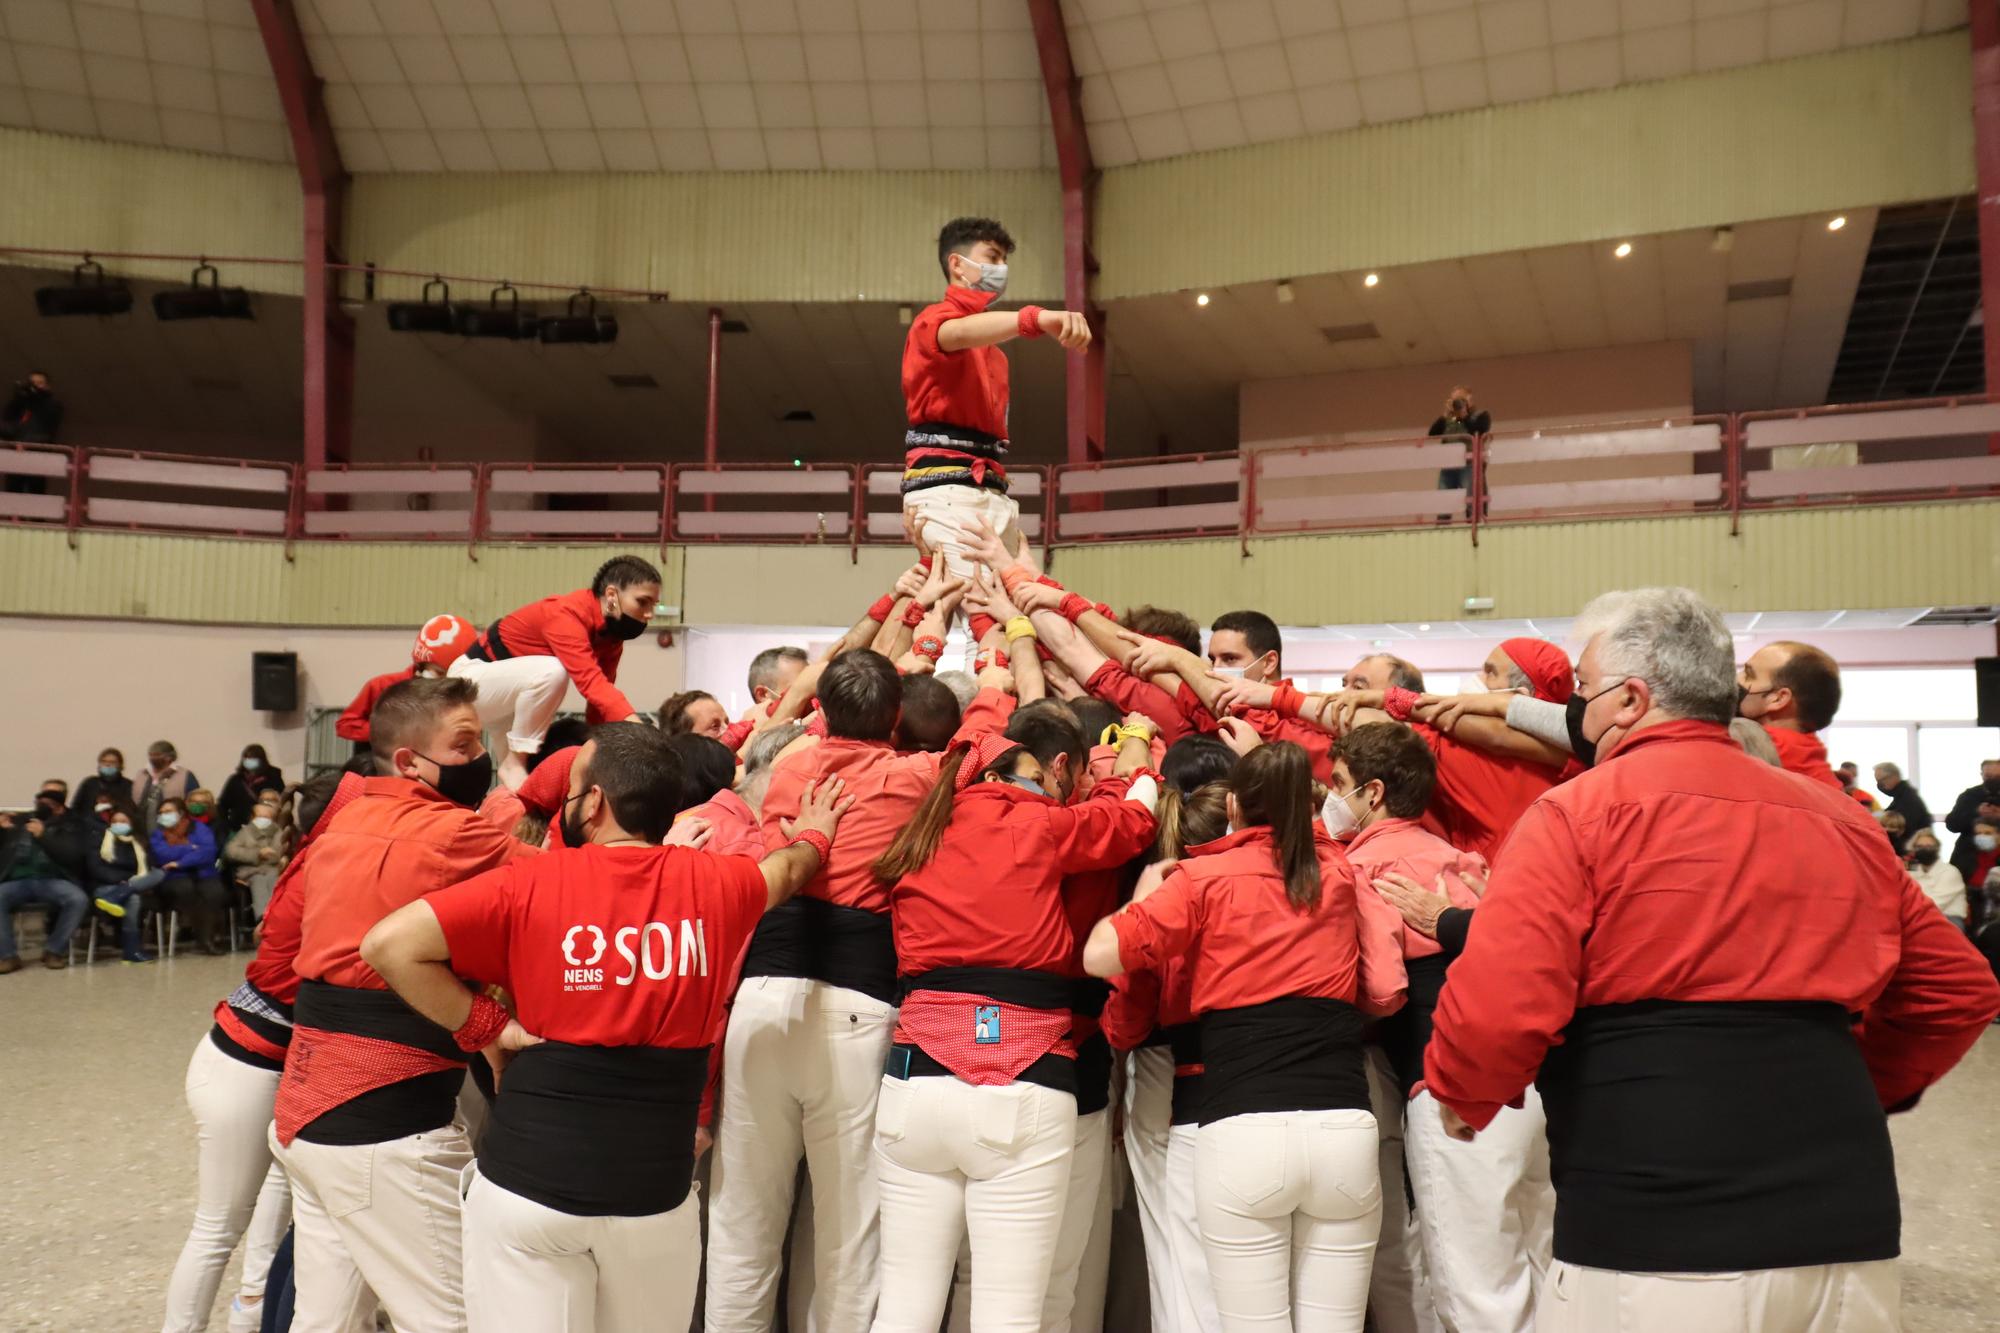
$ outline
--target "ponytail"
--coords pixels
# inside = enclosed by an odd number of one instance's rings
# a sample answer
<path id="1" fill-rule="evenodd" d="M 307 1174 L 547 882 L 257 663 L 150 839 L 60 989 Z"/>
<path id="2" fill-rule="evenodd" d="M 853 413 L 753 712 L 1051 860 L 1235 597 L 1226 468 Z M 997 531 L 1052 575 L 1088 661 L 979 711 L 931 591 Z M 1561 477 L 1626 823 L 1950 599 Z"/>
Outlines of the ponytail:
<path id="1" fill-rule="evenodd" d="M 1151 860 L 1181 859 L 1190 847 L 1199 846 L 1223 836 L 1227 828 L 1228 782 L 1209 782 L 1187 794 L 1170 785 L 1163 789 L 1156 815 L 1158 831 Z"/>
<path id="2" fill-rule="evenodd" d="M 1313 826 L 1311 762 L 1303 749 L 1286 741 L 1259 747 L 1239 763 L 1231 782 L 1246 825 L 1267 825 L 1272 829 L 1278 868 L 1285 881 L 1288 899 L 1298 909 L 1316 909 L 1321 899 L 1321 882 Z"/>
<path id="3" fill-rule="evenodd" d="M 963 748 L 954 748 L 941 763 L 937 783 L 873 868 L 876 878 L 891 884 L 929 863 L 936 853 L 953 812 L 958 775 L 970 752 Z"/>

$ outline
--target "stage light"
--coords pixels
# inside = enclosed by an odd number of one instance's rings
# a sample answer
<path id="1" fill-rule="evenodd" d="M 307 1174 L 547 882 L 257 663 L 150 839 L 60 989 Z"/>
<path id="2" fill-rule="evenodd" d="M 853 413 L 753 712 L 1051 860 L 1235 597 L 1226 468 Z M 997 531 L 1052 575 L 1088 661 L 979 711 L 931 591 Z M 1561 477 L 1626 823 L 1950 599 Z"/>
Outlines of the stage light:
<path id="1" fill-rule="evenodd" d="M 387 309 L 388 324 L 393 331 L 403 332 L 448 333 L 454 331 L 455 323 L 448 285 L 441 279 L 435 278 L 424 284 L 420 302 L 392 302 Z M 434 287 L 440 291 L 439 299 L 432 301 L 431 294 Z"/>
<path id="2" fill-rule="evenodd" d="M 575 343 L 595 344 L 615 342 L 618 335 L 618 324 L 614 317 L 595 313 L 595 298 L 584 288 L 570 298 L 565 316 L 548 316 L 540 321 L 539 338 L 545 344 Z M 581 313 L 577 305 L 580 301 L 584 303 Z"/>
<path id="3" fill-rule="evenodd" d="M 87 258 L 72 270 L 71 285 L 39 288 L 35 294 L 37 309 L 43 317 L 86 315 L 102 316 L 129 312 L 133 303 L 132 293 L 124 283 L 107 279 L 101 264 Z"/>
<path id="4" fill-rule="evenodd" d="M 1844 215 L 1838 215 L 1829 220 L 1826 227 L 1830 231 L 1840 231 L 1846 224 L 1847 220 Z"/>
<path id="5" fill-rule="evenodd" d="M 1614 256 L 1621 259 L 1629 256 L 1632 252 L 1633 247 L 1630 242 L 1621 242 L 1614 250 Z"/>
<path id="6" fill-rule="evenodd" d="M 1200 307 L 1206 307 L 1210 302 L 1210 296 L 1206 293 L 1199 293 L 1196 298 L 1196 304 Z"/>
<path id="7" fill-rule="evenodd" d="M 1370 272 L 1364 278 L 1364 286 L 1368 288 L 1374 288 L 1379 284 L 1380 278 L 1378 273 Z"/>
<path id="8" fill-rule="evenodd" d="M 535 338 L 539 332 L 540 321 L 533 308 L 521 308 L 517 290 L 505 282 L 490 292 L 488 305 L 484 307 L 462 304 L 453 307 L 455 330 L 464 337 L 522 340 Z M 508 299 L 508 305 L 499 304 L 503 293 Z"/>
<path id="9" fill-rule="evenodd" d="M 209 318 L 254 319 L 248 292 L 240 287 L 221 287 L 215 266 L 203 262 L 192 271 L 190 287 L 159 292 L 152 298 L 156 317 L 162 321 Z M 203 273 L 208 274 L 208 283 L 201 282 Z"/>

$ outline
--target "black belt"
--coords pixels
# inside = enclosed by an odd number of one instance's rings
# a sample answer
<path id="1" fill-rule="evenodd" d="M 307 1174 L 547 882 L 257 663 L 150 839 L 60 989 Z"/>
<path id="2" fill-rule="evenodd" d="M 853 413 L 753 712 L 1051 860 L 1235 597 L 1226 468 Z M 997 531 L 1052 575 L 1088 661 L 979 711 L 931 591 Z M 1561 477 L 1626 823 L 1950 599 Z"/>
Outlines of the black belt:
<path id="1" fill-rule="evenodd" d="M 1013 1082 L 1034 1084 L 1076 1097 L 1078 1090 L 1077 1061 L 1052 1052 L 1042 1056 L 1014 1076 Z M 897 1043 L 891 1047 L 885 1066 L 885 1074 L 891 1078 L 904 1079 L 927 1076 L 957 1077 L 954 1071 L 915 1045 Z"/>
<path id="2" fill-rule="evenodd" d="M 501 622 L 496 622 L 482 635 L 477 637 L 474 644 L 466 651 L 465 656 L 473 660 L 494 662 L 506 660 L 515 655 L 506 645 L 500 633 Z"/>
<path id="3" fill-rule="evenodd" d="M 809 978 L 860 992 L 889 1005 L 896 1000 L 896 958 L 890 917 L 801 894 L 762 915 L 742 967 L 742 976 L 781 976 Z"/>
<path id="4" fill-rule="evenodd" d="M 901 978 L 899 990 L 903 999 L 917 991 L 927 991 L 975 995 L 1024 1008 L 1068 1012 L 1071 1008 L 1073 979 L 1054 973 L 1025 969 L 977 967 L 948 967 Z"/>

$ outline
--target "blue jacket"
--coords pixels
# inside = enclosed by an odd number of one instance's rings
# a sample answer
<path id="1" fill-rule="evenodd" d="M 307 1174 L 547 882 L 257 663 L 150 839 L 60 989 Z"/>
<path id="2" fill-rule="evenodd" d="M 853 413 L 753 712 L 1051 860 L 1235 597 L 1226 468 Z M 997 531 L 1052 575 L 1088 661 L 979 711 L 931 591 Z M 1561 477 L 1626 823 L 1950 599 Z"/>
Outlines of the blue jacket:
<path id="1" fill-rule="evenodd" d="M 159 869 L 195 875 L 215 875 L 218 852 L 214 834 L 205 824 L 184 815 L 188 830 L 188 842 L 172 843 L 167 840 L 164 830 L 155 828 L 149 837 L 154 864 Z"/>

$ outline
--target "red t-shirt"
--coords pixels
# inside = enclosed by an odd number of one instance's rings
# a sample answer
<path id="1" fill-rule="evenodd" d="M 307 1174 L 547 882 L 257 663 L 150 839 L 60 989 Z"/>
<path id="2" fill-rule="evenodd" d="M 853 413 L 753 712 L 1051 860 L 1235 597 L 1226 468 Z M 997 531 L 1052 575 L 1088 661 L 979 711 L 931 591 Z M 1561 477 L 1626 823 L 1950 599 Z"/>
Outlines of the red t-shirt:
<path id="1" fill-rule="evenodd" d="M 1767 726 L 1766 731 L 1776 747 L 1781 767 L 1788 771 L 1843 791 L 1838 775 L 1829 763 L 1826 749 L 1816 733 L 1807 733 L 1785 728 Z"/>
<path id="2" fill-rule="evenodd" d="M 449 943 L 452 970 L 469 979 L 505 985 L 516 1001 L 516 1016 L 526 1030 L 548 1039 L 577 1045 L 699 1048 L 713 1043 L 723 1006 L 735 982 L 734 967 L 765 908 L 768 891 L 757 861 L 678 848 L 593 846 L 557 851 L 510 865 L 426 896 Z"/>
<path id="3" fill-rule="evenodd" d="M 972 347 L 949 353 L 937 346 L 940 324 L 989 309 L 997 295 L 956 286 L 948 287 L 943 300 L 920 311 L 912 322 L 903 353 L 902 380 L 908 424 L 937 423 L 973 429 L 999 440 L 1007 439 L 1009 396 L 1008 359 L 999 346 Z"/>
<path id="4" fill-rule="evenodd" d="M 362 688 L 336 722 L 335 731 L 340 738 L 366 743 L 371 738 L 370 719 L 373 708 L 383 694 L 394 685 L 415 678 L 415 666 L 411 665 L 400 671 L 383 674 L 370 679 Z"/>

